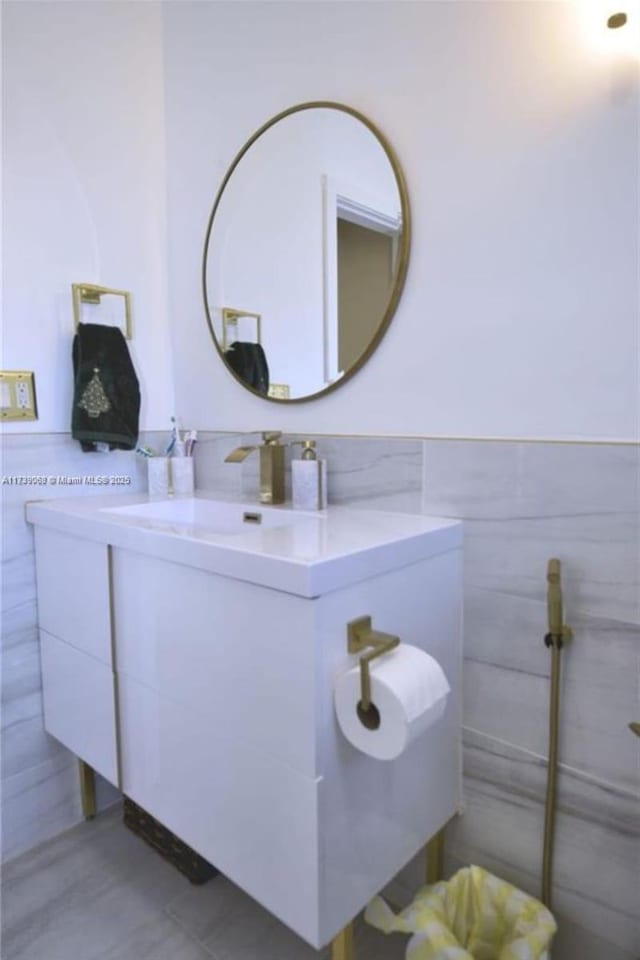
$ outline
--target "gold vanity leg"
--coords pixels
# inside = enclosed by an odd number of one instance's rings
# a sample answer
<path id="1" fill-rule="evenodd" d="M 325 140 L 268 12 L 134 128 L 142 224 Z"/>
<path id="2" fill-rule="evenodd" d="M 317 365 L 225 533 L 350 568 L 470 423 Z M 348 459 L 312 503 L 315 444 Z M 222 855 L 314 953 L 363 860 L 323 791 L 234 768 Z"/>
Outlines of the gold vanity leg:
<path id="1" fill-rule="evenodd" d="M 426 884 L 433 884 L 443 879 L 444 867 L 444 850 L 445 828 L 442 828 L 439 832 L 435 834 L 427 844 L 425 850 L 427 859 L 426 868 Z"/>
<path id="2" fill-rule="evenodd" d="M 79 759 L 79 767 L 82 810 L 85 820 L 89 820 L 94 818 L 96 814 L 96 800 L 95 777 L 94 771 L 88 764 Z"/>
<path id="3" fill-rule="evenodd" d="M 331 960 L 354 960 L 355 956 L 354 951 L 354 944 L 353 923 L 349 923 L 333 940 L 331 945 L 332 949 L 331 954 Z"/>

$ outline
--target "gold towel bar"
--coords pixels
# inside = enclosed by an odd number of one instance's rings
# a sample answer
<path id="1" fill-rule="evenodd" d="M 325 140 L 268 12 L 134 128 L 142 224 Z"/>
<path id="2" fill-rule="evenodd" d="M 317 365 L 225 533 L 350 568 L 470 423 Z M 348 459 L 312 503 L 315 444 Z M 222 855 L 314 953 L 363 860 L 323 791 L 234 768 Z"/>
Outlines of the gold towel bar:
<path id="1" fill-rule="evenodd" d="M 256 323 L 256 342 L 261 345 L 261 314 L 223 306 L 222 311 L 223 337 L 222 335 L 222 352 L 225 353 L 230 347 L 229 327 L 233 326 L 237 329 L 238 320 L 243 317 L 249 317 L 255 319 Z"/>
<path id="2" fill-rule="evenodd" d="M 81 320 L 81 303 L 87 303 L 95 305 L 100 304 L 103 294 L 124 297 L 125 317 L 124 328 L 123 332 L 127 340 L 133 339 L 131 312 L 131 295 L 129 291 L 92 284 L 84 283 L 75 283 L 71 285 L 74 319 L 74 329 L 76 333 Z"/>

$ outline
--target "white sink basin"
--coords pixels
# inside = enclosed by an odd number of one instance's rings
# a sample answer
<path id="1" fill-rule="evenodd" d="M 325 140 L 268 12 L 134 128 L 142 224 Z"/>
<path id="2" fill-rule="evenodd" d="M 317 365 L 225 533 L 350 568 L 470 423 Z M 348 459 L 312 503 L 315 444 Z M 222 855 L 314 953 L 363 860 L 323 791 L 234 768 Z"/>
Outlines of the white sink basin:
<path id="1" fill-rule="evenodd" d="M 120 507 L 103 508 L 103 512 L 109 513 L 134 520 L 151 521 L 156 528 L 165 525 L 169 525 L 174 533 L 191 534 L 198 532 L 227 536 L 235 536 L 248 533 L 253 529 L 259 529 L 290 526 L 310 516 L 306 513 L 295 513 L 290 510 L 205 499 L 191 498 L 151 501 Z"/>
<path id="2" fill-rule="evenodd" d="M 321 512 L 296 511 L 289 506 L 264 506 L 248 501 L 231 501 L 198 494 L 194 497 L 157 500 L 135 495 L 81 497 L 65 500 L 32 502 L 26 507 L 29 521 L 78 537 L 88 539 L 306 597 L 313 597 L 459 547 L 463 536 L 460 522 L 425 516 L 332 506 Z"/>

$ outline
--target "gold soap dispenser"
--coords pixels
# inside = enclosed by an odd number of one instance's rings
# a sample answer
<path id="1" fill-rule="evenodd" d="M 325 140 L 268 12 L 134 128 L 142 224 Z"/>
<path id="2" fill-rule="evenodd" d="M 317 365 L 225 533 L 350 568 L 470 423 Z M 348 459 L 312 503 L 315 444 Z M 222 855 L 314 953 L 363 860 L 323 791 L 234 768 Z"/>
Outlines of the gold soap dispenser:
<path id="1" fill-rule="evenodd" d="M 293 508 L 307 510 L 322 510 L 326 508 L 327 504 L 326 460 L 318 460 L 316 452 L 316 442 L 312 440 L 294 441 L 293 445 L 300 444 L 303 448 L 301 459 L 294 459 L 291 464 L 292 474 L 292 492 Z"/>

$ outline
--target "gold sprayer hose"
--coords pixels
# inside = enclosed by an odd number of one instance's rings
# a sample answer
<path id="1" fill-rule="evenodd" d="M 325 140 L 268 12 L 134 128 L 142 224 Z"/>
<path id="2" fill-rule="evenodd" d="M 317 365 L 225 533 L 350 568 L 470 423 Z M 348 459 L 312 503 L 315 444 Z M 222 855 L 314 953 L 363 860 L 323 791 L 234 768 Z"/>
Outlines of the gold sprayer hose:
<path id="1" fill-rule="evenodd" d="M 545 814 L 542 882 L 542 901 L 547 907 L 551 907 L 553 854 L 554 842 L 558 752 L 559 713 L 560 673 L 560 661 L 561 647 L 552 641 L 551 650 L 552 655 L 550 689 L 549 722 L 549 742 Z"/>
<path id="2" fill-rule="evenodd" d="M 563 624 L 562 599 L 560 576 L 560 560 L 553 558 L 549 561 L 547 574 L 548 588 L 547 600 L 548 608 L 549 632 L 545 638 L 546 645 L 551 648 L 552 659 L 551 664 L 549 713 L 549 742 L 544 834 L 542 880 L 542 902 L 550 909 L 552 896 L 552 876 L 555 822 L 558 756 L 561 648 L 572 636 L 570 628 Z"/>

